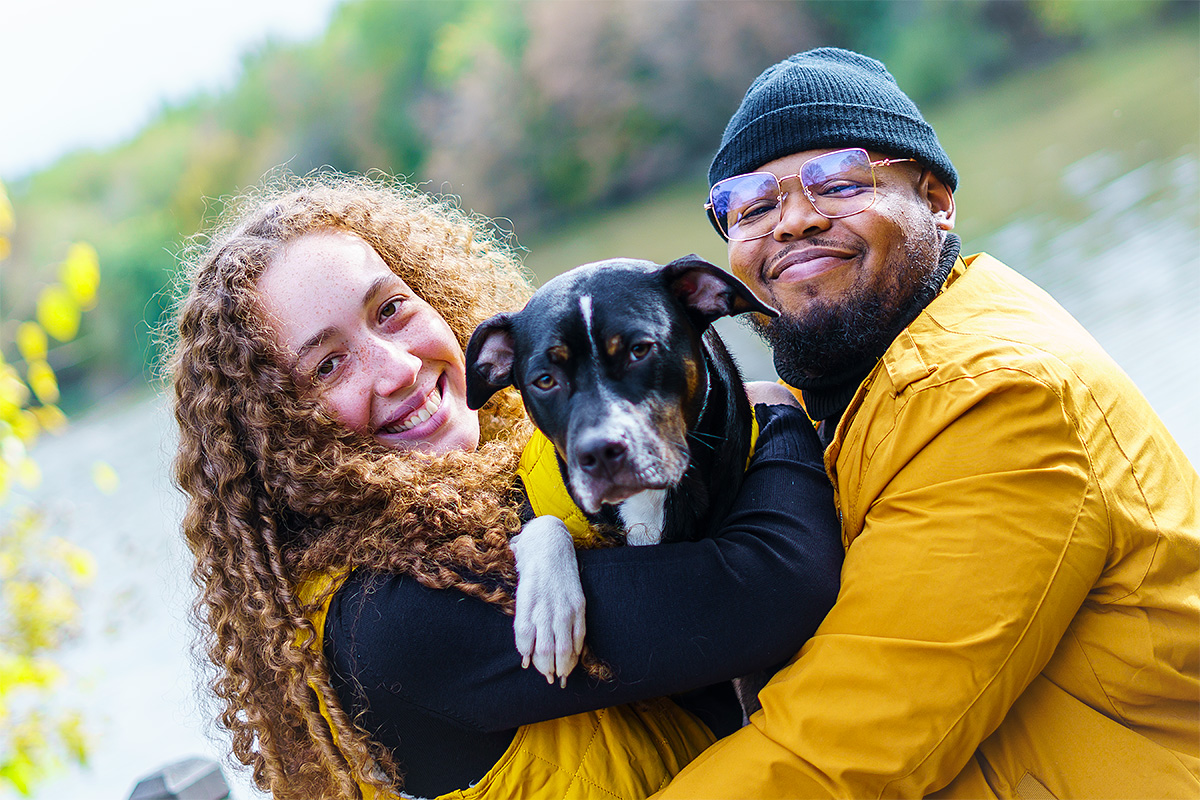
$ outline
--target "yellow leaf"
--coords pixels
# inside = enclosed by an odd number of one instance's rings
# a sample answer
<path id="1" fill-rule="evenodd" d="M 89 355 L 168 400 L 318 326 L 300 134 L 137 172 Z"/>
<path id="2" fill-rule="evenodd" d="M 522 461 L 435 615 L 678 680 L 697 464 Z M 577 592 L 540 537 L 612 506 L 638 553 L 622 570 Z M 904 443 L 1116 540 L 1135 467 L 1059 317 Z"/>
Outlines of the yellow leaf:
<path id="1" fill-rule="evenodd" d="M 45 288 L 39 296 L 37 304 L 37 320 L 49 334 L 60 341 L 69 341 L 76 336 L 80 322 L 81 310 L 77 301 L 60 286 L 54 285 Z"/>
<path id="2" fill-rule="evenodd" d="M 51 687 L 63 678 L 63 671 L 55 664 L 43 658 L 23 656 L 5 658 L 0 665 L 0 673 L 7 678 L 6 685 L 12 687 L 20 685 L 45 688 Z M 29 596 L 35 587 L 23 583 L 20 594 Z M 29 597 L 21 597 L 18 602 L 28 602 Z M 38 600 L 36 592 L 33 592 L 33 599 Z"/>
<path id="3" fill-rule="evenodd" d="M 40 402 L 47 405 L 56 403 L 59 398 L 59 391 L 55 374 L 47 362 L 39 360 L 28 363 L 27 380 L 30 387 Z"/>
<path id="4" fill-rule="evenodd" d="M 0 401 L 22 408 L 29 400 L 29 391 L 14 368 L 6 364 L 0 371 Z"/>
<path id="5" fill-rule="evenodd" d="M 60 538 L 54 538 L 51 543 L 50 551 L 53 557 L 65 566 L 76 584 L 90 582 L 96 571 L 96 564 L 91 554 L 77 545 Z"/>
<path id="6" fill-rule="evenodd" d="M 36 322 L 28 321 L 20 324 L 17 329 L 15 338 L 19 351 L 27 363 L 38 360 L 43 360 L 47 357 L 48 340 L 44 330 Z"/>
<path id="7" fill-rule="evenodd" d="M 31 409 L 32 415 L 43 430 L 52 433 L 59 433 L 65 429 L 68 421 L 66 415 L 56 405 L 46 405 Z"/>
<path id="8" fill-rule="evenodd" d="M 0 261 L 7 259 L 11 254 L 11 240 L 6 236 L 0 235 Z"/>
<path id="9" fill-rule="evenodd" d="M 7 759 L 0 770 L 0 778 L 10 783 L 18 793 L 24 796 L 28 796 L 32 794 L 34 784 L 38 772 L 32 760 L 26 753 L 18 751 Z"/>
<path id="10" fill-rule="evenodd" d="M 0 439 L 0 461 L 9 465 L 15 465 L 26 458 L 27 450 L 25 445 L 22 439 L 15 435 L 8 435 Z"/>
<path id="11" fill-rule="evenodd" d="M 106 494 L 112 494 L 116 492 L 119 487 L 120 482 L 118 474 L 112 466 L 105 462 L 101 461 L 95 461 L 92 467 L 92 479 L 97 488 Z"/>
<path id="12" fill-rule="evenodd" d="M 99 265 L 97 251 L 88 243 L 76 243 L 71 245 L 60 272 L 60 280 L 67 291 L 80 306 L 87 308 L 94 303 L 100 278 Z"/>
<path id="13" fill-rule="evenodd" d="M 0 234 L 6 234 L 12 231 L 15 226 L 15 219 L 12 206 L 5 189 L 2 183 L 0 183 Z"/>
<path id="14" fill-rule="evenodd" d="M 41 427 L 35 414 L 27 409 L 22 409 L 11 421 L 10 426 L 13 434 L 22 442 L 26 448 L 32 447 L 38 436 Z"/>
<path id="15" fill-rule="evenodd" d="M 60 721 L 58 733 L 62 742 L 66 748 L 69 756 L 79 764 L 86 766 L 88 761 L 89 753 L 89 742 L 81 714 L 75 712 L 66 716 Z"/>
<path id="16" fill-rule="evenodd" d="M 40 485 L 42 478 L 42 474 L 40 468 L 34 460 L 30 458 L 26 458 L 18 465 L 16 475 L 18 482 L 26 489 L 33 489 Z"/>

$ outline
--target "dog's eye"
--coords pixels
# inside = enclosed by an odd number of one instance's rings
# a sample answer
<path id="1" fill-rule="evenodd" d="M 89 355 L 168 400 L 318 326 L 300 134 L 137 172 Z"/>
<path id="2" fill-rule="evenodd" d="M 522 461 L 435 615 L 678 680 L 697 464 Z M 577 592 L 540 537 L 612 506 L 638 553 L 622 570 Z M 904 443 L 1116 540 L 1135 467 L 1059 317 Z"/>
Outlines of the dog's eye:
<path id="1" fill-rule="evenodd" d="M 653 348 L 653 344 L 648 342 L 641 342 L 632 345 L 629 350 L 630 361 L 638 361 L 644 358 L 650 353 Z"/>
<path id="2" fill-rule="evenodd" d="M 532 382 L 533 386 L 541 390 L 548 390 L 557 385 L 557 382 L 553 376 L 549 374 L 543 374 L 537 378 Z"/>

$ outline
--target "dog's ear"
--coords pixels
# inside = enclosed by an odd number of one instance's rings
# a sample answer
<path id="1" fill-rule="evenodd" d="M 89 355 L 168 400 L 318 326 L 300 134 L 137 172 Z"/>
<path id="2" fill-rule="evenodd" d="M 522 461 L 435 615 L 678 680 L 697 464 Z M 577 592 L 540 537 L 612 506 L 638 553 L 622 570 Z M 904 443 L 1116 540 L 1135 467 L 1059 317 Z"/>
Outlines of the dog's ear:
<path id="1" fill-rule="evenodd" d="M 515 315 L 510 313 L 500 313 L 486 320 L 477 327 L 470 337 L 465 355 L 467 402 L 471 409 L 479 409 L 499 390 L 512 384 L 515 358 L 515 342 L 511 326 Z"/>
<path id="2" fill-rule="evenodd" d="M 731 274 L 691 253 L 662 267 L 663 279 L 671 293 L 681 301 L 688 310 L 706 326 L 721 317 L 749 312 L 761 313 L 770 317 L 778 317 L 778 311 L 759 300 L 747 286 Z"/>

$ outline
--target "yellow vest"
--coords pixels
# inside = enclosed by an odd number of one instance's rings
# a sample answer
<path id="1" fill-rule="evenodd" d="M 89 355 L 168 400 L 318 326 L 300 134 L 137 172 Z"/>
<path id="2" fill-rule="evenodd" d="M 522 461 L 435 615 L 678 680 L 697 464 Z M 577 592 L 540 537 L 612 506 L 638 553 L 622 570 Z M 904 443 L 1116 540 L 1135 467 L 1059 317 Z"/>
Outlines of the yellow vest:
<path id="1" fill-rule="evenodd" d="M 716 740 L 708 728 L 694 716 L 664 697 L 521 726 L 503 756 L 474 786 L 441 795 L 435 800 L 485 800 L 489 798 L 521 798 L 527 800 L 641 800 L 662 788 L 691 760 Z M 309 646 L 321 651 L 331 586 L 340 586 L 348 573 L 331 575 L 324 573 L 308 576 L 298 589 L 305 604 L 324 594 L 326 598 L 310 618 L 317 632 L 316 641 Z M 380 792 L 368 785 L 359 785 L 365 800 L 383 800 L 397 796 Z M 319 700 L 321 715 L 331 720 L 323 699 Z"/>

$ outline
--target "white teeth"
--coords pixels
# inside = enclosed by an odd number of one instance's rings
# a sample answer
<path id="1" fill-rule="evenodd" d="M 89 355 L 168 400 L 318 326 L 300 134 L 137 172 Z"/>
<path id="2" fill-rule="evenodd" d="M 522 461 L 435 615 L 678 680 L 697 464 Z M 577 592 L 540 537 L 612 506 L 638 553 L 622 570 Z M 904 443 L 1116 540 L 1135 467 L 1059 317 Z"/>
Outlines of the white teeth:
<path id="1" fill-rule="evenodd" d="M 401 433 L 409 430 L 426 421 L 441 407 L 442 397 L 439 391 L 435 388 L 427 398 L 425 402 L 421 407 L 404 419 L 390 426 L 383 428 L 384 433 Z"/>

